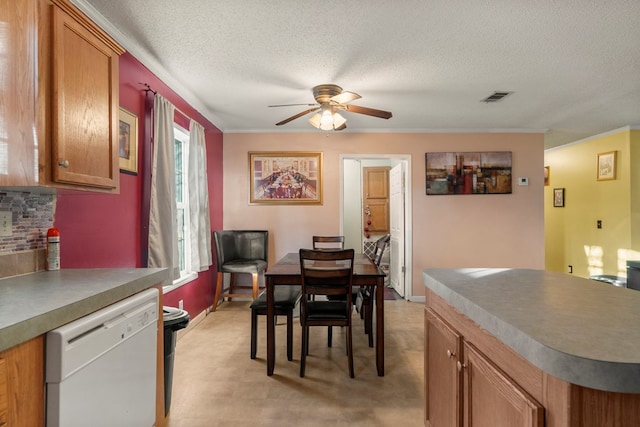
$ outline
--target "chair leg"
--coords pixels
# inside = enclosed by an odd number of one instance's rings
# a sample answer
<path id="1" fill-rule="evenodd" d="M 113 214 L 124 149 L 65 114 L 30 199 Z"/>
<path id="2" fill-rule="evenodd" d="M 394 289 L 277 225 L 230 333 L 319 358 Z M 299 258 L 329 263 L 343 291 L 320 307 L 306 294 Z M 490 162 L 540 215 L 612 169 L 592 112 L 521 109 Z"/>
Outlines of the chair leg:
<path id="1" fill-rule="evenodd" d="M 251 310 L 251 356 L 250 354 L 251 359 L 255 359 L 256 358 L 257 346 L 257 314 L 256 310 Z"/>
<path id="2" fill-rule="evenodd" d="M 302 340 L 301 349 L 300 372 L 300 377 L 304 377 L 305 373 L 306 354 L 308 353 L 308 339 L 309 341 L 308 333 L 309 331 L 308 326 L 302 326 Z"/>
<path id="3" fill-rule="evenodd" d="M 254 301 L 258 296 L 259 290 L 259 280 L 258 282 L 259 277 L 257 273 L 252 273 L 252 287 L 253 297 Z"/>
<path id="4" fill-rule="evenodd" d="M 347 328 L 348 328 L 347 333 L 347 352 L 349 367 L 349 373 L 351 378 L 354 378 L 354 368 L 353 359 L 352 338 L 352 327 L 350 323 Z"/>
<path id="5" fill-rule="evenodd" d="M 229 294 L 233 294 L 234 293 L 236 274 L 234 273 L 229 273 L 230 275 L 229 291 L 228 292 Z M 232 301 L 232 297 L 229 296 L 227 297 L 228 301 Z"/>
<path id="6" fill-rule="evenodd" d="M 367 332 L 368 336 L 368 341 L 369 347 L 373 347 L 373 332 L 374 334 L 372 321 L 373 315 L 373 301 L 370 301 L 370 303 L 367 307 L 365 314 L 365 331 Z"/>
<path id="7" fill-rule="evenodd" d="M 217 308 L 223 284 L 223 279 L 224 277 L 222 272 L 218 272 L 217 277 L 217 282 L 214 297 L 213 306 L 212 311 L 215 312 Z"/>
<path id="8" fill-rule="evenodd" d="M 293 340 L 293 310 L 289 310 L 287 314 L 287 325 L 286 323 L 287 331 L 287 358 L 289 362 L 293 360 L 292 354 Z"/>
<path id="9" fill-rule="evenodd" d="M 328 326 L 328 347 L 332 347 L 332 326 Z"/>

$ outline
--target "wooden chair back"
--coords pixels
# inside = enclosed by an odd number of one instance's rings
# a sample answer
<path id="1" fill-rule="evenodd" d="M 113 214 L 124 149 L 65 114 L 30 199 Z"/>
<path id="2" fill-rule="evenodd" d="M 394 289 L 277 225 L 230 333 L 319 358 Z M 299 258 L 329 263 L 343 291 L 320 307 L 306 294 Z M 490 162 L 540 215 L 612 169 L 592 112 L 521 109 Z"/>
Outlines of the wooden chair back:
<path id="1" fill-rule="evenodd" d="M 313 249 L 317 250 L 328 249 L 332 250 L 339 249 L 344 249 L 344 236 L 312 236 Z"/>

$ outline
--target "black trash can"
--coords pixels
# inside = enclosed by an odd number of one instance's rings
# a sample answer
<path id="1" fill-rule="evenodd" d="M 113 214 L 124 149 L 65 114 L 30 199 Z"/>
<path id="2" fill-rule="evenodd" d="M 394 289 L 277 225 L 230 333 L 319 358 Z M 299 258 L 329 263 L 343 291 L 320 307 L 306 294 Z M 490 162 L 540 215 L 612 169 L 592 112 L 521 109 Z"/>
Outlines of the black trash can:
<path id="1" fill-rule="evenodd" d="M 168 414 L 171 401 L 174 354 L 177 331 L 184 328 L 188 325 L 190 319 L 187 311 L 171 307 L 163 306 L 163 313 L 164 335 L 164 390 L 165 412 L 165 416 Z"/>

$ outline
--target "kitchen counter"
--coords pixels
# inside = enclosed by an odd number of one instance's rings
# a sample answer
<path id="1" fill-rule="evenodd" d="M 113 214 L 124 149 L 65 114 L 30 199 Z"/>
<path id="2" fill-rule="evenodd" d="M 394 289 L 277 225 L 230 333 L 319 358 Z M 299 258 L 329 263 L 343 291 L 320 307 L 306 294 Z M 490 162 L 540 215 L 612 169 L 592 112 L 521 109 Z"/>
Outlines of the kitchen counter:
<path id="1" fill-rule="evenodd" d="M 56 271 L 46 271 L 0 279 L 0 352 L 75 320 L 158 284 L 167 278 L 167 268 L 123 268 L 121 269 L 63 269 Z"/>
<path id="2" fill-rule="evenodd" d="M 507 345 L 529 362 L 545 372 L 569 383 L 604 391 L 640 394 L 640 292 L 565 274 L 540 270 L 467 268 L 469 269 L 426 269 L 423 273 L 423 280 L 426 287 L 481 327 Z"/>

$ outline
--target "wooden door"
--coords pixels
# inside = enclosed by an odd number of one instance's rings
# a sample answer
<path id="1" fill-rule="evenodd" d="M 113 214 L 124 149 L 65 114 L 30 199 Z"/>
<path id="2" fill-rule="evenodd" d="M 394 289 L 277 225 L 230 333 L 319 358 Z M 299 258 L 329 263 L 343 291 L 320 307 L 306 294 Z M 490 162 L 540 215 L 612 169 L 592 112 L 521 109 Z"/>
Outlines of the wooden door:
<path id="1" fill-rule="evenodd" d="M 388 234 L 390 221 L 389 216 L 389 167 L 363 167 L 363 200 L 364 212 L 363 223 L 368 229 L 370 234 Z"/>
<path id="2" fill-rule="evenodd" d="M 462 423 L 462 405 L 461 396 L 462 376 L 457 367 L 457 362 L 461 360 L 462 338 L 457 332 L 442 320 L 430 309 L 425 309 L 425 396 L 426 400 L 425 409 L 425 425 L 429 427 L 460 427 Z"/>
<path id="3" fill-rule="evenodd" d="M 460 369 L 464 371 L 464 427 L 544 427 L 544 408 L 473 346 L 465 341 L 464 346 L 464 364 L 460 364 Z"/>
<path id="4" fill-rule="evenodd" d="M 53 180 L 60 183 L 75 184 L 111 190 L 118 188 L 119 179 L 118 146 L 117 142 L 119 118 L 118 55 L 117 48 L 98 32 L 92 31 L 86 26 L 61 7 L 70 8 L 64 1 L 57 1 L 59 7 L 53 7 L 53 101 L 52 164 Z"/>
<path id="5" fill-rule="evenodd" d="M 404 162 L 402 162 L 390 170 L 390 261 L 389 280 L 390 284 L 400 296 L 405 297 L 405 292 L 406 265 L 405 258 L 405 184 L 404 186 L 405 175 Z"/>
<path id="6" fill-rule="evenodd" d="M 0 172 L 0 186 L 30 186 L 37 184 L 37 142 L 35 138 L 37 99 L 36 93 L 37 65 L 37 15 L 35 2 L 22 0 L 0 0 L 0 23 L 2 23 L 0 62 L 0 100 Z M 6 62 L 2 65 L 3 57 Z"/>

